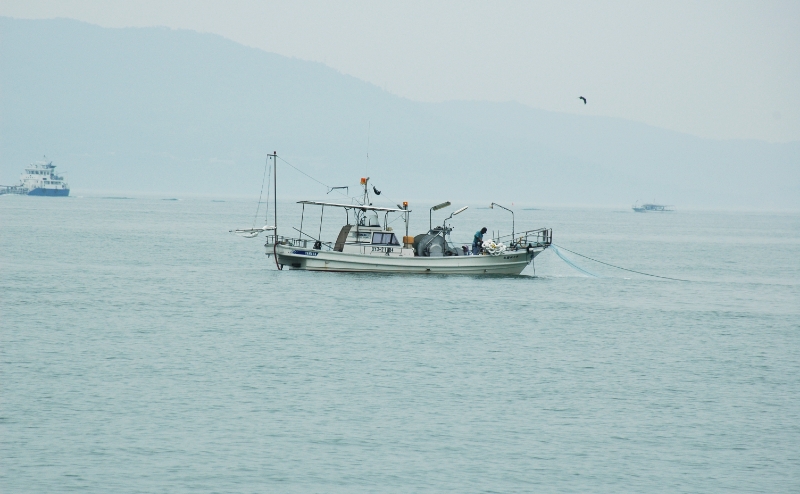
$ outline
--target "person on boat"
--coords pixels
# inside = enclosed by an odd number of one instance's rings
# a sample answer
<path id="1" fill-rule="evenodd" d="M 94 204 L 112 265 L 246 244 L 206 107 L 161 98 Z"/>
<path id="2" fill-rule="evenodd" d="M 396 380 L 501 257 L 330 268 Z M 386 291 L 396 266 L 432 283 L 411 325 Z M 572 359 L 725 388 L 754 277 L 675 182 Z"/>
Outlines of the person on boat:
<path id="1" fill-rule="evenodd" d="M 472 251 L 473 255 L 478 255 L 481 251 L 483 240 L 483 235 L 488 231 L 486 227 L 484 227 L 475 233 L 473 240 L 472 247 Z"/>

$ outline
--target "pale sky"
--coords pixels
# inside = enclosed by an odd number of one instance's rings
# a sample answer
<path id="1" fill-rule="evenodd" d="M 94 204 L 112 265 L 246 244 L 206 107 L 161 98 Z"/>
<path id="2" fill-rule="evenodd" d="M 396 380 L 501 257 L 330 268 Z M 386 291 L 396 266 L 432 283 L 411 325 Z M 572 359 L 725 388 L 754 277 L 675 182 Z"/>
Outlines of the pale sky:
<path id="1" fill-rule="evenodd" d="M 800 139 L 800 1 L 773 2 L 625 1 L 542 2 L 414 1 L 309 2 L 305 1 L 170 1 L 4 0 L 0 5 L 0 15 L 21 18 L 71 18 L 107 27 L 163 26 L 218 34 L 240 43 L 290 57 L 321 62 L 341 72 L 372 83 L 392 93 L 417 101 L 473 100 L 514 101 L 536 108 L 561 112 L 618 117 L 704 137 L 726 139 L 741 138 L 783 142 Z M 583 94 L 589 100 L 585 107 L 577 98 Z"/>

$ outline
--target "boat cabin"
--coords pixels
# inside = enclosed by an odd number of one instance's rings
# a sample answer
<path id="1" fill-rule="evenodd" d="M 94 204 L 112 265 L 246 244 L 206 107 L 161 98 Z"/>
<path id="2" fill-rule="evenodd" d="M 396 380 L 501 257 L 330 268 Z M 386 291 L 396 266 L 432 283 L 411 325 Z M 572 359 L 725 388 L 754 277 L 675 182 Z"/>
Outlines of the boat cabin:
<path id="1" fill-rule="evenodd" d="M 314 249 L 321 249 L 326 248 L 337 252 L 386 256 L 414 256 L 414 251 L 408 237 L 403 237 L 403 244 L 388 223 L 388 213 L 402 213 L 406 220 L 411 211 L 406 208 L 395 208 L 377 207 L 369 205 L 345 204 L 311 201 L 299 201 L 300 204 L 322 206 L 324 215 L 324 207 L 335 207 L 345 209 L 347 213 L 347 222 L 341 229 L 334 244 L 324 244 L 321 239 L 312 237 L 302 230 L 302 215 L 301 219 L 301 233 L 315 240 Z M 379 211 L 384 213 L 384 220 L 382 225 L 378 215 Z M 351 222 L 351 212 L 353 213 Z"/>

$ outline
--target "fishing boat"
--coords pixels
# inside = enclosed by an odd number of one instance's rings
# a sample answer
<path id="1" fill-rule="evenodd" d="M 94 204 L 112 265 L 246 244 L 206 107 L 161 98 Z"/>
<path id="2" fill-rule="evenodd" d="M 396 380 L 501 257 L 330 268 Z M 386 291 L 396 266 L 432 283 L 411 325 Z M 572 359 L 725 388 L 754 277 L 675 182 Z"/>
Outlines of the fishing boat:
<path id="1" fill-rule="evenodd" d="M 639 207 L 638 202 L 631 207 L 636 212 L 674 212 L 673 206 L 655 204 L 649 203 L 643 204 Z"/>
<path id="2" fill-rule="evenodd" d="M 273 205 L 274 224 L 258 228 L 233 230 L 251 238 L 266 232 L 265 254 L 274 258 L 277 269 L 342 272 L 452 274 L 473 274 L 517 275 L 552 243 L 552 229 L 545 228 L 516 232 L 514 228 L 513 212 L 495 203 L 491 204 L 512 212 L 512 234 L 483 241 L 473 252 L 472 246 L 454 244 L 450 236 L 453 229 L 449 223 L 453 217 L 467 210 L 467 205 L 451 213 L 440 225 L 432 226 L 432 212 L 452 206 L 448 200 L 429 209 L 429 227 L 426 232 L 409 236 L 409 222 L 411 211 L 407 201 L 394 207 L 374 206 L 371 201 L 368 176 L 360 179 L 363 196 L 348 203 L 305 200 L 298 202 L 302 209 L 299 228 L 292 228 L 298 233 L 292 236 L 280 235 L 277 224 L 277 198 Z M 346 221 L 335 240 L 327 241 L 320 238 L 325 211 L 332 209 L 346 211 Z M 306 207 L 320 208 L 320 225 L 311 232 L 303 229 Z M 273 190 L 277 195 L 277 154 L 270 155 L 274 163 Z M 390 225 L 391 221 L 403 219 L 404 231 L 398 233 Z"/>

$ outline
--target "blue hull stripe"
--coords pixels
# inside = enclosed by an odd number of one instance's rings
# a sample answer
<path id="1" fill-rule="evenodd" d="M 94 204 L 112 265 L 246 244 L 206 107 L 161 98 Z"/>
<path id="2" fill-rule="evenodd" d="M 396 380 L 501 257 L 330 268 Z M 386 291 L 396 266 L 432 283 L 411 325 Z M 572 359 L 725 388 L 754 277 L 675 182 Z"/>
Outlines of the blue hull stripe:
<path id="1" fill-rule="evenodd" d="M 30 191 L 27 195 L 34 196 L 54 196 L 63 197 L 69 195 L 69 189 L 55 189 L 35 188 Z"/>

